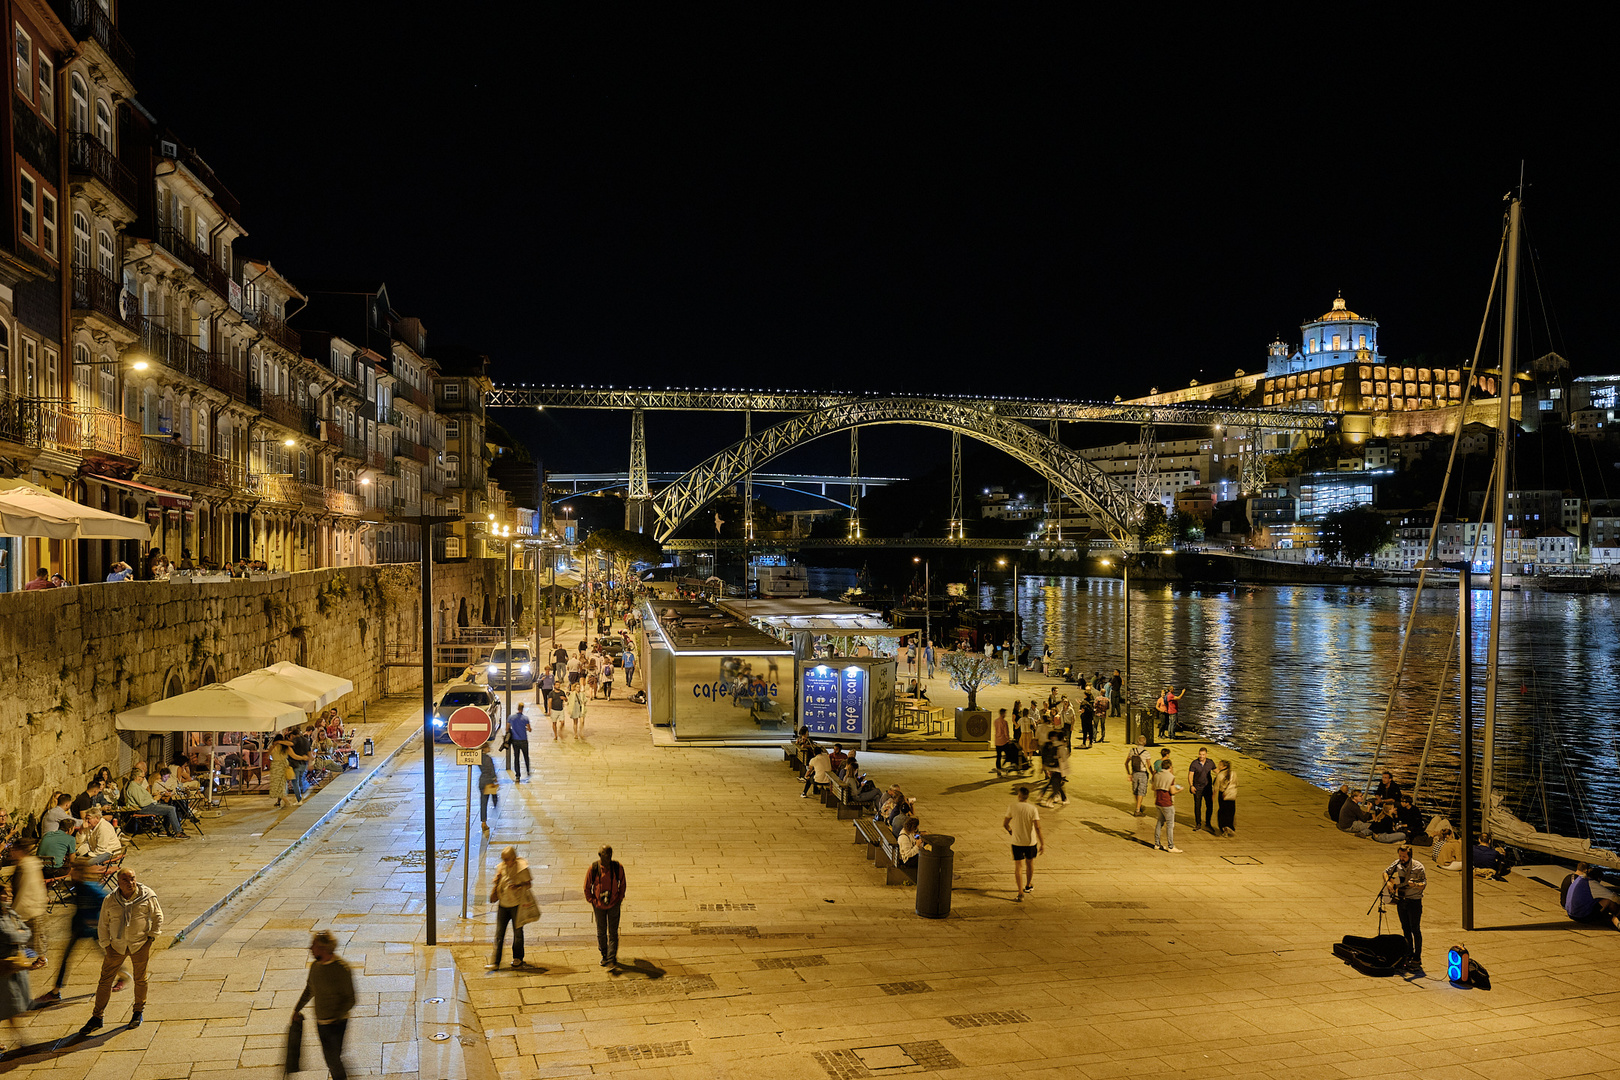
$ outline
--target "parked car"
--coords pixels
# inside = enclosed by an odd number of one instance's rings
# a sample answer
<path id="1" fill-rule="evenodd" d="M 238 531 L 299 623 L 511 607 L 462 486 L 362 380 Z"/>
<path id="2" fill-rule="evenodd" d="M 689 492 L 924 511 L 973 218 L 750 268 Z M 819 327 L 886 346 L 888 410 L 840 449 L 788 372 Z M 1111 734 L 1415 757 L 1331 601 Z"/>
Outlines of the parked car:
<path id="1" fill-rule="evenodd" d="M 528 689 L 533 687 L 538 677 L 538 672 L 531 649 L 527 644 L 513 643 L 510 654 L 510 666 L 511 686 L 515 689 Z M 486 683 L 492 688 L 507 688 L 508 652 L 504 644 L 494 648 L 485 666 Z"/>
<path id="2" fill-rule="evenodd" d="M 499 700 L 488 688 L 471 683 L 461 682 L 446 687 L 435 703 L 432 716 L 433 735 L 435 742 L 446 743 L 451 741 L 447 726 L 448 717 L 461 707 L 472 705 L 483 709 L 491 716 L 491 734 L 498 733 L 501 727 L 501 708 Z"/>

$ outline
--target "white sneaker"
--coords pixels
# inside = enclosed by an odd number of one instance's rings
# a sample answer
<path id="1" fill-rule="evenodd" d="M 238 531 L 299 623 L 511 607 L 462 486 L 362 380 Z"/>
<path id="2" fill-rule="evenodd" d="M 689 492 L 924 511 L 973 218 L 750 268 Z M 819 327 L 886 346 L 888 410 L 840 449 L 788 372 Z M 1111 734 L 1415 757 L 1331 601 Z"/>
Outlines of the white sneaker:
<path id="1" fill-rule="evenodd" d="M 1182 849 L 1175 847 L 1169 847 L 1171 848 L 1163 849 L 1170 853 L 1183 853 Z"/>

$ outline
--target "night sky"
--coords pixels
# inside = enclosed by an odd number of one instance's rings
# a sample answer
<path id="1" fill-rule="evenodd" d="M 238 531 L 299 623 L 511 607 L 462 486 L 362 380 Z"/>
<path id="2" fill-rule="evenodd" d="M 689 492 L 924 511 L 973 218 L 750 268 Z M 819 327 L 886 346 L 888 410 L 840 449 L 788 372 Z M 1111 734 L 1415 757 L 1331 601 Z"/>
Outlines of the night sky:
<path id="1" fill-rule="evenodd" d="M 386 281 L 397 309 L 423 317 L 433 341 L 474 344 L 497 359 L 496 380 L 964 392 L 1112 399 L 1263 368 L 1266 343 L 1326 310 L 1341 289 L 1351 309 L 1379 319 L 1386 355 L 1471 351 L 1498 241 L 1504 196 L 1527 161 L 1527 215 L 1540 283 L 1527 283 L 1529 356 L 1556 347 L 1580 374 L 1617 370 L 1603 326 L 1617 292 L 1614 97 L 1606 59 L 1579 55 L 1588 24 L 1472 25 L 1460 9 L 1446 23 L 1364 22 L 1349 8 L 1263 25 L 1190 21 L 1166 7 L 1137 23 L 1077 16 L 1095 6 L 1006 10 L 862 5 L 657 6 L 283 4 L 273 8 L 168 1 L 159 19 L 132 3 L 123 18 L 143 102 L 202 154 L 241 201 L 251 244 L 294 278 L 351 274 Z M 515 426 L 559 469 L 620 464 L 619 417 L 594 441 L 593 416 L 521 417 Z M 715 425 L 688 417 L 659 417 L 649 434 L 665 443 Z M 458 29 L 447 22 L 459 10 L 481 21 Z M 715 445 L 741 434 L 723 419 Z"/>

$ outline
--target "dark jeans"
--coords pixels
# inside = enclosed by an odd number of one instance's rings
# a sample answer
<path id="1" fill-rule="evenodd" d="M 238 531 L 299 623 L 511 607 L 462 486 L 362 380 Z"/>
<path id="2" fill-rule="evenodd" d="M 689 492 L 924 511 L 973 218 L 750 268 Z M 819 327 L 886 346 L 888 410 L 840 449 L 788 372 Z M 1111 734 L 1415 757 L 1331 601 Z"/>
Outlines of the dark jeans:
<path id="1" fill-rule="evenodd" d="M 493 802 L 498 809 L 498 793 L 484 793 L 480 792 L 480 813 L 481 823 L 487 823 L 487 812 L 489 805 Z"/>
<path id="2" fill-rule="evenodd" d="M 307 764 L 293 764 L 293 792 L 301 801 L 306 795 L 308 789 L 306 779 Z"/>
<path id="3" fill-rule="evenodd" d="M 1409 959 L 1416 961 L 1421 958 L 1422 944 L 1421 922 L 1422 914 L 1422 899 L 1412 900 L 1397 900 L 1396 906 L 1402 930 L 1406 940 Z"/>
<path id="4" fill-rule="evenodd" d="M 509 767 L 516 766 L 514 775 L 520 779 L 523 774 L 524 767 L 528 769 L 529 774 L 532 779 L 532 767 L 529 754 L 529 743 L 527 739 L 520 740 L 514 739 L 510 743 L 509 762 Z M 521 756 L 521 765 L 517 764 Z"/>
<path id="5" fill-rule="evenodd" d="M 616 962 L 619 941 L 620 905 L 607 909 L 593 908 L 595 919 L 599 949 L 603 960 L 609 962 Z"/>
<path id="6" fill-rule="evenodd" d="M 818 790 L 826 785 L 818 785 L 813 771 L 806 779 L 804 786 L 801 794 L 808 795 L 814 785 Z"/>
<path id="7" fill-rule="evenodd" d="M 1220 829 L 1235 829 L 1235 799 L 1222 799 L 1218 801 L 1218 813 L 1217 824 Z"/>
<path id="8" fill-rule="evenodd" d="M 1201 788 L 1194 788 L 1194 805 L 1195 829 L 1203 825 L 1214 824 L 1214 793 L 1212 785 L 1207 785 Z"/>
<path id="9" fill-rule="evenodd" d="M 509 907 L 497 905 L 497 923 L 492 962 L 497 966 L 501 963 L 507 924 L 512 923 L 513 942 L 512 949 L 513 960 L 520 961 L 524 959 L 524 944 L 522 928 L 514 923 L 518 910 L 517 906 Z"/>
<path id="10" fill-rule="evenodd" d="M 1067 798 L 1064 789 L 1065 778 L 1061 772 L 1052 771 L 1047 774 L 1047 781 L 1046 788 L 1051 797 L 1057 800 L 1066 802 Z"/>
<path id="11" fill-rule="evenodd" d="M 324 1060 L 333 1080 L 346 1080 L 347 1073 L 341 1059 L 341 1055 L 347 1024 L 347 1017 L 327 1023 L 316 1023 L 316 1029 Z"/>
<path id="12" fill-rule="evenodd" d="M 1121 698 L 1117 696 L 1112 702 L 1108 714 L 1110 716 L 1121 716 L 1122 702 Z"/>
<path id="13" fill-rule="evenodd" d="M 996 762 L 995 766 L 998 770 L 1003 767 L 1004 759 L 1009 767 L 1017 767 L 1019 759 L 1016 743 L 1009 742 L 996 746 Z"/>

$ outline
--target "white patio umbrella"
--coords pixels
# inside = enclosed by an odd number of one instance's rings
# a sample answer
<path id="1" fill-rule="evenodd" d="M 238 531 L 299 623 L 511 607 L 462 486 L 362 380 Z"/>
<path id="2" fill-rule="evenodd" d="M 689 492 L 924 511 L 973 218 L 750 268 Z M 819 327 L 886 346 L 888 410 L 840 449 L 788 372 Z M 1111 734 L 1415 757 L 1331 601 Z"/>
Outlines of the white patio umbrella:
<path id="1" fill-rule="evenodd" d="M 261 697 L 223 684 L 214 683 L 199 689 L 118 713 L 115 726 L 119 730 L 156 732 L 185 731 L 210 731 L 273 732 L 302 723 L 306 718 L 303 711 L 294 705 Z M 208 798 L 212 799 L 214 770 L 210 761 Z"/>
<path id="2" fill-rule="evenodd" d="M 149 543 L 152 535 L 151 528 L 143 522 L 79 504 L 25 481 L 10 479 L 0 481 L 0 534 L 58 539 L 113 539 L 134 540 Z"/>
<path id="3" fill-rule="evenodd" d="M 223 685 L 269 700 L 294 705 L 307 713 L 315 712 L 326 704 L 327 698 L 320 689 L 305 681 L 286 674 L 260 669 L 229 680 Z"/>
<path id="4" fill-rule="evenodd" d="M 320 696 L 316 708 L 321 708 L 354 691 L 354 685 L 350 680 L 296 664 L 289 661 L 283 661 L 269 666 L 265 671 L 291 678 L 319 692 Z"/>
<path id="5" fill-rule="evenodd" d="M 119 730 L 157 732 L 184 731 L 218 731 L 275 732 L 303 722 L 306 718 L 302 709 L 295 705 L 262 697 L 227 685 L 215 683 L 199 689 L 118 713 L 115 726 Z"/>

